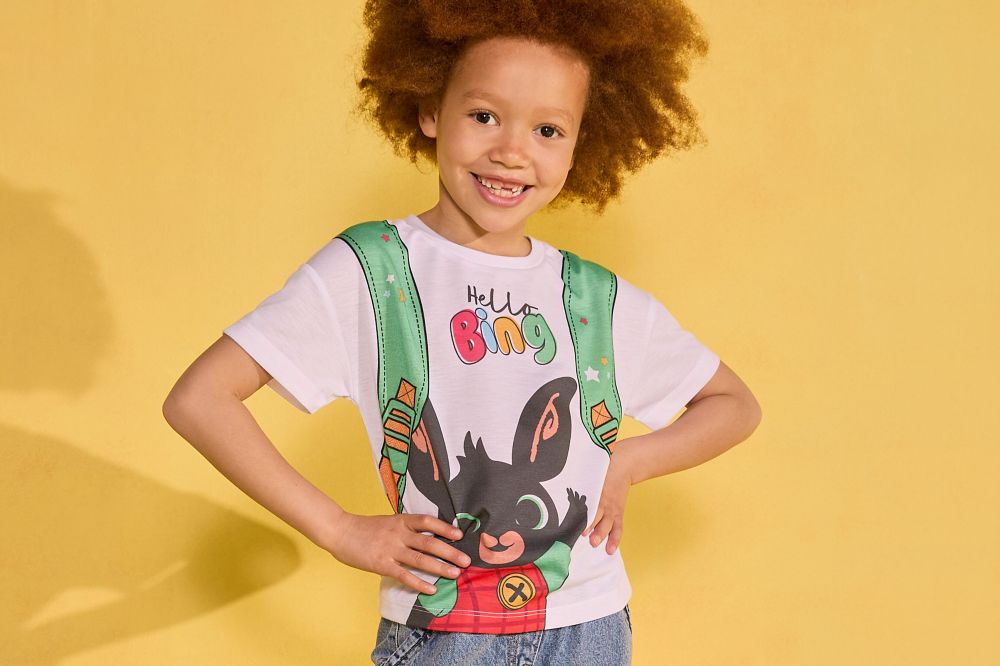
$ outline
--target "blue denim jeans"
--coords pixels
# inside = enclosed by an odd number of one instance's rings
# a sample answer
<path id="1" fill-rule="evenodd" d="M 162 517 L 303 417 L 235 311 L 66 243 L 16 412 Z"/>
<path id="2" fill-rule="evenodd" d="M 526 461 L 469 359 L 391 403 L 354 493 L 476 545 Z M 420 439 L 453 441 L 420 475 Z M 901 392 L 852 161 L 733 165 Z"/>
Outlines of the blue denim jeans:
<path id="1" fill-rule="evenodd" d="M 499 635 L 436 631 L 410 627 L 382 618 L 378 628 L 375 648 L 370 655 L 375 666 L 394 666 L 404 664 L 410 666 L 544 666 L 552 665 L 581 666 L 627 666 L 631 664 L 632 634 L 630 612 L 627 604 L 623 610 L 609 616 L 580 624 L 540 631 Z"/>

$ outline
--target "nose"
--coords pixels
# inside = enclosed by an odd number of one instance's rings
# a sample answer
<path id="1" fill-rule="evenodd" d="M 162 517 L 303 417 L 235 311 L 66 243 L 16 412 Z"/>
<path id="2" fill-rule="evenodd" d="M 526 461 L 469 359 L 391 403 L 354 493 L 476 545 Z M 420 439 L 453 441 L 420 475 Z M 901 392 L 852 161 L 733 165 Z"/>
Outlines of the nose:
<path id="1" fill-rule="evenodd" d="M 498 133 L 496 140 L 489 153 L 490 160 L 507 168 L 515 168 L 527 166 L 529 162 L 528 149 L 524 133 L 511 128 L 505 128 L 505 130 Z"/>

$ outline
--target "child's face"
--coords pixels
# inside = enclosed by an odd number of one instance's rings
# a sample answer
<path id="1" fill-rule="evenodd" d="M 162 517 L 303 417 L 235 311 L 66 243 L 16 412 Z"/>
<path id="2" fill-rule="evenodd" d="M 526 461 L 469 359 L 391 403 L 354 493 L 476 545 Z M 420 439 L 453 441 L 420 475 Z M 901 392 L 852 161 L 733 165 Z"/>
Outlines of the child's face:
<path id="1" fill-rule="evenodd" d="M 440 199 L 434 210 L 449 226 L 478 227 L 476 235 L 495 234 L 498 242 L 520 240 L 529 216 L 553 200 L 562 188 L 570 170 L 586 99 L 589 75 L 586 65 L 576 57 L 558 49 L 522 39 L 496 38 L 472 45 L 457 64 L 436 111 L 419 116 L 423 134 L 435 138 L 440 179 Z M 504 187 L 498 191 L 480 182 L 482 178 L 490 179 L 490 185 Z"/>

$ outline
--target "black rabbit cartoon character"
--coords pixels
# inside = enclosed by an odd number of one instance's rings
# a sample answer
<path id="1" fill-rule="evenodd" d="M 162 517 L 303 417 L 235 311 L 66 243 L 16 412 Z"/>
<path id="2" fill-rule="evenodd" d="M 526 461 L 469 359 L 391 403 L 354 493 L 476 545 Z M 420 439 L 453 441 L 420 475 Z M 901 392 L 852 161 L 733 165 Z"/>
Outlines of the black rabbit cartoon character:
<path id="1" fill-rule="evenodd" d="M 571 401 L 578 387 L 572 377 L 563 377 L 548 382 L 533 393 L 523 409 L 514 435 L 511 464 L 490 458 L 479 437 L 474 444 L 471 431 L 466 433 L 457 475 L 451 479 L 448 456 L 439 423 L 429 399 L 425 404 L 409 455 L 408 472 L 417 488 L 437 506 L 439 518 L 457 525 L 465 535 L 453 544 L 473 560 L 456 579 L 438 578 L 434 595 L 419 594 L 406 624 L 439 630 L 498 633 L 513 633 L 545 629 L 546 596 L 561 587 L 568 575 L 571 547 L 585 528 L 587 517 L 586 497 L 566 487 L 569 509 L 560 521 L 555 504 L 540 482 L 556 478 L 566 463 L 571 441 Z"/>

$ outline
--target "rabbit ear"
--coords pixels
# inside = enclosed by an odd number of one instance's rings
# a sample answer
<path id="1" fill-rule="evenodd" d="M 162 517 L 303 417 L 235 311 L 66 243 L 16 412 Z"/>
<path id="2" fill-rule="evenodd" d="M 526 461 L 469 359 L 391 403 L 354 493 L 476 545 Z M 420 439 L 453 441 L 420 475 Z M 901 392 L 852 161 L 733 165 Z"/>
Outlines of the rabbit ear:
<path id="1" fill-rule="evenodd" d="M 429 398 L 425 402 L 420 420 L 411 437 L 411 445 L 409 450 L 407 470 L 411 478 L 421 492 L 437 506 L 444 520 L 451 521 L 454 517 L 454 509 L 447 490 L 447 484 L 450 478 L 447 451 L 438 419 Z"/>
<path id="2" fill-rule="evenodd" d="M 488 454 L 486 452 L 481 438 L 477 438 L 475 445 L 472 440 L 471 431 L 466 433 L 464 443 L 464 456 L 459 456 L 459 461 L 467 461 L 473 467 L 478 467 L 490 461 Z"/>
<path id="3" fill-rule="evenodd" d="M 513 443 L 512 464 L 520 471 L 531 474 L 538 480 L 552 479 L 561 472 L 568 455 L 571 431 L 570 407 L 572 398 L 576 391 L 576 381 L 570 377 L 562 377 L 550 381 L 537 390 L 527 402 L 519 420 Z"/>

